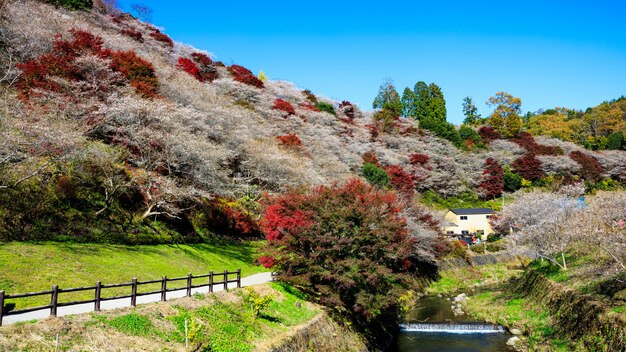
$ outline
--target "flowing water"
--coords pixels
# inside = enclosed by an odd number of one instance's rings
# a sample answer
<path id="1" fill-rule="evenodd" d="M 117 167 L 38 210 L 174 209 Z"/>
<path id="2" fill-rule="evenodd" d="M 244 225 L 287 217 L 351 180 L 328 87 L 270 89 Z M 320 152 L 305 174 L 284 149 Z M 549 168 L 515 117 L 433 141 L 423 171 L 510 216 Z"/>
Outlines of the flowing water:
<path id="1" fill-rule="evenodd" d="M 427 296 L 419 300 L 417 307 L 409 313 L 407 323 L 401 325 L 401 331 L 391 351 L 398 352 L 407 352 L 412 351 L 427 352 L 431 351 L 444 352 L 504 352 L 514 350 L 505 345 L 507 341 L 511 336 L 500 326 L 479 322 L 466 315 L 455 316 L 451 308 L 453 298 Z"/>

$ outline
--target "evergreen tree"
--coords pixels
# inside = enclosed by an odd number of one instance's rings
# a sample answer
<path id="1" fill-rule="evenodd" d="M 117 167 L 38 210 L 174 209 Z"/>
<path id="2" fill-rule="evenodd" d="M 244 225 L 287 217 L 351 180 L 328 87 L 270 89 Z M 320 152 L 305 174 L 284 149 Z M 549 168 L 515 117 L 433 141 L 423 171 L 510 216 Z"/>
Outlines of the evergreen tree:
<path id="1" fill-rule="evenodd" d="M 383 82 L 379 88 L 378 94 L 373 103 L 373 109 L 385 109 L 391 111 L 394 115 L 399 116 L 401 115 L 403 109 L 399 94 L 393 84 L 390 80 Z"/>
<path id="2" fill-rule="evenodd" d="M 414 104 L 415 106 L 414 110 L 415 112 L 414 118 L 419 121 L 425 119 L 428 114 L 428 107 L 430 104 L 430 92 L 428 87 L 425 82 L 420 81 L 415 84 L 413 92 L 415 96 Z"/>
<path id="3" fill-rule="evenodd" d="M 415 118 L 416 114 L 416 95 L 411 89 L 407 87 L 404 91 L 401 99 L 402 107 L 402 116 L 407 118 L 411 117 Z"/>
<path id="4" fill-rule="evenodd" d="M 463 123 L 469 125 L 477 125 L 482 121 L 481 115 L 477 112 L 478 110 L 476 106 L 474 105 L 471 97 L 465 97 L 463 100 L 463 111 L 465 118 Z"/>
<path id="5" fill-rule="evenodd" d="M 445 100 L 442 92 L 439 86 L 434 83 L 432 83 L 428 86 L 430 98 L 427 105 L 428 109 L 427 113 L 427 117 L 438 123 L 444 123 L 446 120 L 447 113 L 445 105 Z"/>

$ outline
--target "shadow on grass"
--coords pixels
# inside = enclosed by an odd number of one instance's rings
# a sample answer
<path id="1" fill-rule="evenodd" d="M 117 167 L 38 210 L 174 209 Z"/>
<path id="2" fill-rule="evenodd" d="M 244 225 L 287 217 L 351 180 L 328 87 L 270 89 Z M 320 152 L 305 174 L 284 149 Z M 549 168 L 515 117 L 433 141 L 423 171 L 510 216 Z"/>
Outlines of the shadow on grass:
<path id="1" fill-rule="evenodd" d="M 276 323 L 281 323 L 283 322 L 280 318 L 269 315 L 263 313 L 259 313 L 258 316 L 258 318 L 271 322 Z"/>

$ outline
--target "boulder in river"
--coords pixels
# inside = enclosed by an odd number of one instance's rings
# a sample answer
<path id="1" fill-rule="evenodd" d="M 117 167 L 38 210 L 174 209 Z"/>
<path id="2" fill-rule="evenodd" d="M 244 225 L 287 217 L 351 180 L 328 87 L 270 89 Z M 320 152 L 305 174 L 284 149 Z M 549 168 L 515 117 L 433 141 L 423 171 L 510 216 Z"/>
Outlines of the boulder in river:
<path id="1" fill-rule="evenodd" d="M 520 340 L 520 338 L 516 336 L 514 336 L 510 338 L 509 339 L 506 343 L 507 346 L 516 346 L 516 345 Z"/>

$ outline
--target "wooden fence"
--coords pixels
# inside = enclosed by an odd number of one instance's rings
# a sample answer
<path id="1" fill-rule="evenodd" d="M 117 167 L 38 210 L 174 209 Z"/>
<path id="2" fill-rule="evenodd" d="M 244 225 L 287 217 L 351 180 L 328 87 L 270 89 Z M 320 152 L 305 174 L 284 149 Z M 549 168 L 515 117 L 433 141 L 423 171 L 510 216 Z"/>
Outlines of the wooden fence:
<path id="1" fill-rule="evenodd" d="M 193 276 L 191 273 L 186 276 L 173 278 L 168 278 L 164 275 L 161 279 L 145 281 L 138 281 L 135 277 L 128 283 L 108 284 L 102 284 L 99 280 L 95 286 L 72 288 L 59 288 L 58 285 L 53 285 L 52 290 L 46 291 L 28 293 L 7 295 L 5 292 L 0 290 L 0 326 L 2 326 L 2 321 L 4 316 L 16 315 L 44 309 L 50 309 L 50 316 L 56 316 L 58 307 L 70 306 L 80 304 L 94 303 L 94 311 L 100 311 L 101 302 L 106 301 L 129 298 L 131 299 L 131 306 L 136 306 L 136 297 L 154 294 L 160 294 L 160 301 L 166 301 L 167 292 L 177 291 L 186 289 L 186 296 L 191 296 L 191 292 L 193 288 L 209 287 L 209 292 L 213 292 L 213 286 L 223 285 L 224 290 L 228 290 L 228 283 L 237 283 L 237 288 L 241 288 L 241 268 L 233 272 L 226 271 L 218 273 L 212 271 L 208 274 Z M 24 298 L 51 295 L 50 304 L 46 305 L 13 310 L 5 311 L 5 300 Z M 90 291 L 94 291 L 94 299 L 66 302 L 59 302 L 59 295 L 63 293 Z M 130 294 L 126 295 L 107 297 L 103 297 L 103 290 L 122 287 L 130 287 Z M 137 293 L 137 288 L 142 285 L 155 284 L 161 283 L 161 288 L 155 291 Z M 182 281 L 186 280 L 186 287 L 167 288 L 167 283 L 170 282 Z M 209 278 L 207 283 L 193 285 L 192 279 Z M 227 275 L 236 275 L 236 279 L 229 280 Z M 215 276 L 222 277 L 222 281 L 215 281 Z"/>

